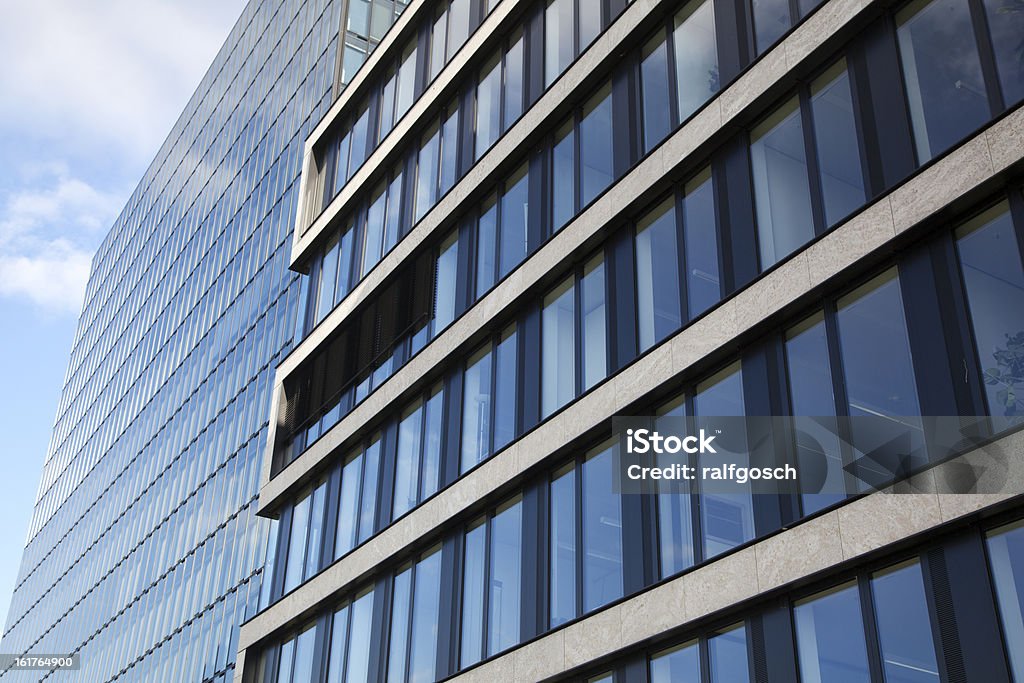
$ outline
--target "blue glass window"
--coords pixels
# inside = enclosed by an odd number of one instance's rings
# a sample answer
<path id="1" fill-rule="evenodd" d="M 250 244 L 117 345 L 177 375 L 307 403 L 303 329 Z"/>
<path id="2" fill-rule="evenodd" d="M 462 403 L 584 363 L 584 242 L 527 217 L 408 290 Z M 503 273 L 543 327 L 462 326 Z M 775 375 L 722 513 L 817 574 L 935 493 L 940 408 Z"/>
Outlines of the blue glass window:
<path id="1" fill-rule="evenodd" d="M 491 374 L 491 350 L 489 344 L 478 351 L 467 361 L 463 389 L 462 439 L 461 456 L 461 473 L 467 471 L 490 455 Z"/>
<path id="2" fill-rule="evenodd" d="M 584 267 L 580 289 L 582 362 L 583 376 L 583 389 L 587 390 L 607 376 L 607 335 L 605 273 L 603 255 L 599 255 L 588 262 Z"/>
<path id="3" fill-rule="evenodd" d="M 701 681 L 699 648 L 695 640 L 652 655 L 649 666 L 650 670 L 650 683 L 697 683 Z"/>
<path id="4" fill-rule="evenodd" d="M 637 305 L 639 343 L 641 351 L 648 349 L 678 329 L 681 324 L 679 277 L 679 255 L 674 200 L 670 197 L 638 221 L 636 237 Z"/>
<path id="5" fill-rule="evenodd" d="M 752 130 L 750 148 L 759 243 L 762 269 L 767 269 L 812 239 L 814 235 L 814 228 L 803 129 L 798 100 L 793 98 Z"/>
<path id="6" fill-rule="evenodd" d="M 435 335 L 445 328 L 454 320 L 455 314 L 456 291 L 458 286 L 457 279 L 458 253 L 458 231 L 449 235 L 442 244 L 439 250 L 436 266 L 433 328 Z"/>
<path id="7" fill-rule="evenodd" d="M 575 168 L 575 133 L 573 123 L 571 119 L 561 126 L 556 133 L 552 153 L 551 193 L 552 199 L 552 229 L 556 232 L 566 224 L 575 214 L 576 173 Z"/>
<path id="8" fill-rule="evenodd" d="M 482 69 L 477 87 L 476 98 L 475 156 L 478 160 L 490 147 L 498 137 L 500 133 L 501 101 L 501 52 L 492 56 Z"/>
<path id="9" fill-rule="evenodd" d="M 1024 331 L 1024 308 L 1019 303 L 1024 300 L 1024 269 L 1012 219 L 1004 202 L 974 219 L 957 231 L 957 248 L 968 302 L 970 321 L 974 335 L 977 358 L 984 382 L 989 413 L 997 418 L 997 429 L 1020 422 L 1024 412 Z"/>
<path id="10" fill-rule="evenodd" d="M 721 88 L 719 73 L 715 24 L 712 0 L 693 0 L 674 17 L 673 43 L 678 111 L 678 123 L 683 122 Z"/>
<path id="11" fill-rule="evenodd" d="M 923 579 L 920 564 L 915 562 L 873 574 L 871 584 L 882 663 L 886 683 L 939 683 L 939 676 Z"/>
<path id="12" fill-rule="evenodd" d="M 708 638 L 708 655 L 711 683 L 742 683 L 750 681 L 747 646 L 746 631 L 745 626 L 741 624 L 735 627 L 721 632 Z"/>
<path id="13" fill-rule="evenodd" d="M 516 428 L 517 384 L 517 337 L 516 328 L 513 324 L 504 330 L 495 350 L 495 386 L 494 450 L 498 451 L 513 440 Z"/>
<path id="14" fill-rule="evenodd" d="M 840 60 L 824 74 L 812 83 L 810 104 L 813 119 L 814 135 L 826 225 L 833 225 L 863 205 L 866 199 L 858 142 L 858 136 L 849 76 L 847 72 L 845 60 Z"/>
<path id="15" fill-rule="evenodd" d="M 640 65 L 641 101 L 643 144 L 644 153 L 649 151 L 664 139 L 672 127 L 670 99 L 668 50 L 664 33 L 660 32 L 642 48 Z"/>
<path id="16" fill-rule="evenodd" d="M 581 468 L 583 566 L 582 570 L 583 590 L 582 600 L 584 612 L 590 612 L 622 596 L 623 588 L 622 529 L 621 496 L 613 493 L 614 461 L 613 449 L 618 447 L 616 443 L 607 443 L 592 451 L 583 462 Z"/>
<path id="17" fill-rule="evenodd" d="M 503 193 L 500 204 L 499 273 L 499 279 L 509 273 L 525 259 L 528 249 L 528 229 L 529 183 L 528 167 L 525 163 L 505 181 Z"/>
<path id="18" fill-rule="evenodd" d="M 609 186 L 614 178 L 613 149 L 612 142 L 616 136 L 612 123 L 612 108 L 611 87 L 609 83 L 598 91 L 584 106 L 579 129 L 580 143 L 581 205 L 586 206 Z"/>
<path id="19" fill-rule="evenodd" d="M 1024 9 L 1019 2 L 1003 0 L 985 0 L 985 6 L 988 18 L 988 26 L 994 50 L 1003 97 L 1007 107 L 1011 107 L 1024 99 L 1024 53 L 1022 52 L 1021 37 L 1024 33 Z"/>
<path id="20" fill-rule="evenodd" d="M 689 318 L 698 316 L 721 300 L 721 286 L 717 224 L 714 200 L 714 189 L 710 169 L 706 169 L 686 184 L 683 203 L 687 301 Z"/>
<path id="21" fill-rule="evenodd" d="M 1016 682 L 1024 681 L 1024 526 L 1018 523 L 992 531 L 987 538 L 987 545 L 991 569 L 1003 630 L 1003 635 L 1013 677 Z"/>
<path id="22" fill-rule="evenodd" d="M 830 417 L 835 415 L 835 404 L 824 316 L 820 312 L 787 331 L 785 346 L 791 412 L 794 416 Z M 836 428 L 818 422 L 801 421 L 801 429 L 806 433 L 799 436 L 795 445 L 801 479 L 803 513 L 810 514 L 840 501 L 846 496 L 835 492 L 845 490 L 843 463 Z M 810 491 L 826 491 L 817 494 Z"/>
<path id="23" fill-rule="evenodd" d="M 746 493 L 702 493 L 700 506 L 705 558 L 711 558 L 754 538 L 753 503 L 750 491 Z M 738 362 L 700 384 L 694 397 L 694 410 L 696 415 L 708 417 L 741 416 L 745 415 L 742 375 Z M 745 453 L 731 455 L 740 465 L 749 466 L 743 459 L 750 457 Z M 698 458 L 698 465 L 712 464 L 707 459 L 710 455 Z"/>
<path id="24" fill-rule="evenodd" d="M 870 683 L 870 678 L 859 593 L 856 584 L 851 584 L 831 590 L 798 603 L 794 607 L 794 617 L 800 673 L 803 683 Z"/>
<path id="25" fill-rule="evenodd" d="M 962 0 L 916 0 L 897 14 L 897 33 L 909 107 L 919 162 L 924 163 L 943 152 L 989 119 L 990 113 L 979 53 L 967 3 Z"/>
<path id="26" fill-rule="evenodd" d="M 550 617 L 549 621 L 552 628 L 575 618 L 578 611 L 576 593 L 576 559 L 577 555 L 576 532 L 576 472 L 574 466 L 570 465 L 554 475 L 550 488 Z"/>
<path id="27" fill-rule="evenodd" d="M 542 339 L 541 350 L 541 417 L 549 416 L 575 397 L 576 365 L 574 279 L 570 276 L 544 298 L 541 320 Z"/>

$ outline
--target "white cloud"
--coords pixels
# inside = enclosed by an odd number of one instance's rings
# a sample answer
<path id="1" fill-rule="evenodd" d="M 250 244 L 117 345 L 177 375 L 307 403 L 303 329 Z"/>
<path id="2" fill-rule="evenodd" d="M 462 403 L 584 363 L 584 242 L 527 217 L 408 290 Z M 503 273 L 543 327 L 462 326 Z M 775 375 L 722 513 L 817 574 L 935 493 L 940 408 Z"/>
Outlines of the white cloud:
<path id="1" fill-rule="evenodd" d="M 26 298 L 46 310 L 59 313 L 79 314 L 90 268 L 91 253 L 73 248 L 66 243 L 51 242 L 37 256 L 12 256 L 0 255 L 0 295 Z"/>
<path id="2" fill-rule="evenodd" d="M 8 194 L 0 205 L 0 295 L 26 299 L 49 311 L 78 313 L 89 272 L 92 249 L 117 214 L 123 201 L 121 193 L 102 192 L 80 179 L 71 177 L 63 163 L 25 167 L 22 174 L 26 181 L 22 189 Z"/>
<path id="3" fill-rule="evenodd" d="M 240 0 L 110 0 L 88 3 L 77 0 L 48 0 L 44 2 L 4 2 L 0 24 L 0 102 L 0 240 L 0 296 L 29 301 L 48 313 L 78 313 L 88 275 L 90 258 L 205 73 L 246 1 Z"/>
<path id="4" fill-rule="evenodd" d="M 16 128 L 50 142 L 60 141 L 86 153 L 104 150 L 149 162 L 214 57 L 244 3 L 239 0 L 149 0 L 111 0 L 100 3 L 71 0 L 49 0 L 45 2 L 5 2 L 0 30 L 0 52 L 7 67 L 0 70 L 0 126 Z"/>

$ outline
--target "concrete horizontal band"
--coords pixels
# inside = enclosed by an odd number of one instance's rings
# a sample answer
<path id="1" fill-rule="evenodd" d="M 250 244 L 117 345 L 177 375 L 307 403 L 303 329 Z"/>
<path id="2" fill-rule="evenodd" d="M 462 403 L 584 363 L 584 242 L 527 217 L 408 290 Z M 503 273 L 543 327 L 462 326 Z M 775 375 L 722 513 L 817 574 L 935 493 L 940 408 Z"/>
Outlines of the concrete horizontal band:
<path id="1" fill-rule="evenodd" d="M 1018 108 L 785 262 L 562 410 L 473 470 L 248 622 L 242 629 L 241 643 L 244 649 L 283 626 L 310 615 L 325 603 L 369 576 L 381 564 L 398 557 L 412 542 L 435 535 L 450 519 L 468 512 L 504 487 L 535 470 L 650 395 L 652 391 L 684 376 L 709 355 L 738 346 L 738 340 L 753 328 L 772 321 L 815 292 L 820 285 L 842 274 L 867 256 L 889 250 L 910 228 L 996 181 L 1009 166 L 1024 159 L 1024 109 Z M 537 279 L 560 262 L 583 238 L 579 222 L 569 226 L 536 254 L 532 269 L 520 269 L 443 334 L 296 461 L 302 470 L 287 468 L 260 493 L 263 510 L 288 493 L 300 478 L 297 473 L 321 464 L 349 436 L 431 368 L 440 363 L 511 299 L 511 292 L 524 290 L 528 278 Z"/>
<path id="2" fill-rule="evenodd" d="M 352 177 L 347 181 L 341 191 L 315 219 L 306 212 L 306 203 L 299 200 L 290 263 L 293 268 L 307 258 L 317 240 L 335 226 L 338 215 L 350 210 L 355 200 L 365 194 L 371 177 L 375 177 L 382 168 L 388 168 L 396 155 L 402 153 L 414 138 L 410 133 L 423 124 L 427 114 L 465 80 L 469 66 L 480 52 L 490 49 L 506 35 L 516 19 L 518 8 L 532 0 L 502 0 L 484 19 L 480 25 L 392 128 Z M 357 89 L 361 98 L 364 94 L 359 84 L 354 83 L 349 85 L 307 141 L 304 155 L 302 197 L 309 191 L 310 172 L 315 168 L 309 161 L 314 148 L 345 109 L 349 109 Z M 360 70 L 361 80 L 383 77 L 383 69 L 372 66 Z M 372 53 L 374 65 L 385 58 L 379 47 Z M 404 40 L 385 57 L 393 60 L 405 44 Z M 405 30 L 402 35 L 406 41 L 416 34 Z M 403 14 L 403 22 L 414 8 L 410 6 Z M 409 19 L 416 21 L 422 12 Z"/>
<path id="3" fill-rule="evenodd" d="M 338 423 L 273 478 L 269 478 L 276 435 L 271 432 L 261 472 L 259 514 L 268 514 L 284 497 L 302 485 L 336 450 L 357 434 L 361 427 L 415 389 L 425 376 L 459 350 L 473 344 L 499 313 L 543 285 L 550 273 L 558 273 L 566 258 L 583 253 L 600 233 L 618 220 L 624 210 L 641 198 L 653 199 L 654 190 L 671 171 L 700 148 L 790 70 L 788 55 L 801 60 L 813 51 L 805 31 L 819 37 L 831 27 L 847 24 L 870 3 L 860 0 L 832 0 L 703 110 L 544 245 Z M 892 193 L 896 200 L 891 211 L 886 200 L 865 209 L 824 240 L 814 244 L 809 253 L 793 259 L 782 270 L 805 270 L 816 286 L 822 282 L 819 254 L 841 258 L 843 254 L 855 255 L 872 243 L 865 232 L 896 233 L 895 224 L 910 227 L 944 200 L 927 186 L 909 195 L 901 188 Z M 920 174 L 918 178 L 932 178 L 936 172 L 948 175 L 935 178 L 939 191 L 966 183 L 973 187 L 977 173 L 988 176 L 1013 162 L 1020 153 L 1020 143 L 1007 138 L 1008 149 L 999 149 L 998 160 L 971 154 L 983 136 L 979 136 L 958 151 L 976 172 L 971 174 L 944 160 Z M 280 387 L 284 380 L 313 349 L 323 343 L 333 326 L 321 324 L 276 370 L 274 414 L 283 395 Z M 430 227 L 421 223 L 391 254 L 401 262 L 424 234 L 421 230 Z M 991 133 L 1006 138 L 1015 132 L 1012 116 L 1008 123 L 992 127 Z M 769 274 L 747 298 L 774 286 L 780 276 Z M 356 287 L 374 289 L 379 281 L 376 269 Z M 343 318 L 352 309 L 348 298 L 329 317 Z"/>

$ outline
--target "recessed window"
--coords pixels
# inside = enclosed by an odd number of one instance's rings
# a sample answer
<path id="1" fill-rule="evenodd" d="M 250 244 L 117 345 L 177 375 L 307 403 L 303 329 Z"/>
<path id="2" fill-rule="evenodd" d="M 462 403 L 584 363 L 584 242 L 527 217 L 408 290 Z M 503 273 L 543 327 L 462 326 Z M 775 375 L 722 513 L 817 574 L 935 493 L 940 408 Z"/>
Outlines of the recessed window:
<path id="1" fill-rule="evenodd" d="M 1014 681 L 1024 681 L 1024 526 L 1018 523 L 992 531 L 987 538 L 987 546 L 993 580 L 1007 650 Z"/>
<path id="2" fill-rule="evenodd" d="M 389 649 L 387 682 L 392 683 L 429 683 L 436 680 L 437 645 L 440 608 L 441 548 L 437 547 L 426 552 L 422 559 L 400 572 L 395 578 L 393 588 L 391 635 Z"/>
<path id="3" fill-rule="evenodd" d="M 1011 107 L 1024 99 L 1024 53 L 1022 53 L 1021 36 L 1024 36 L 1024 8 L 1019 3 L 1005 0 L 985 0 L 988 24 L 1005 105 Z"/>
<path id="4" fill-rule="evenodd" d="M 870 582 L 883 670 L 886 682 L 899 683 L 937 683 L 940 679 L 921 567 L 917 562 L 913 562 L 873 574 Z"/>
<path id="5" fill-rule="evenodd" d="M 919 162 L 924 163 L 951 147 L 991 118 L 979 54 L 968 3 L 961 0 L 917 0 L 897 14 L 897 32 L 907 96 Z"/>
<path id="6" fill-rule="evenodd" d="M 1005 202 L 979 216 L 957 231 L 957 247 L 975 343 L 978 364 L 984 384 L 989 414 L 994 416 L 997 430 L 1019 422 L 1024 413 L 1024 361 L 1024 308 L 1020 304 L 1024 299 L 1024 268 L 1021 261 L 1021 252 L 1011 216 Z"/>
<path id="7" fill-rule="evenodd" d="M 810 103 L 813 120 L 815 144 L 826 226 L 833 225 L 863 205 L 866 198 L 851 88 L 845 60 L 841 60 L 812 83 Z"/>
<path id="8" fill-rule="evenodd" d="M 835 415 L 835 400 L 824 315 L 820 313 L 809 318 L 787 331 L 785 344 L 787 379 L 792 415 L 825 418 Z M 820 420 L 800 421 L 801 430 L 795 446 L 801 479 L 801 501 L 804 514 L 809 514 L 841 501 L 845 496 L 838 492 L 845 491 L 843 463 L 835 422 L 831 428 Z"/>
<path id="9" fill-rule="evenodd" d="M 766 269 L 784 258 L 813 238 L 814 228 L 803 127 L 797 98 L 792 98 L 752 131 L 750 152 L 753 176 L 758 235 L 762 269 Z"/>
<path id="10" fill-rule="evenodd" d="M 490 455 L 491 376 L 491 366 L 492 360 L 490 344 L 481 349 L 468 360 L 464 376 L 463 397 L 461 467 L 463 474 Z"/>
<path id="11" fill-rule="evenodd" d="M 683 204 L 684 241 L 686 270 L 686 289 L 689 318 L 693 319 L 719 302 L 722 298 L 717 224 L 714 200 L 714 189 L 710 167 L 686 183 Z"/>
<path id="12" fill-rule="evenodd" d="M 466 535 L 463 574 L 463 597 L 460 663 L 463 668 L 515 645 L 520 640 L 520 612 L 522 576 L 522 505 L 519 497 L 499 507 L 492 516 L 474 523 Z"/>
<path id="13" fill-rule="evenodd" d="M 638 221 L 636 237 L 637 301 L 638 328 L 640 351 L 646 350 L 662 340 L 681 326 L 679 275 L 679 254 L 674 199 L 670 197 Z"/>
<path id="14" fill-rule="evenodd" d="M 859 592 L 856 584 L 849 584 L 797 603 L 793 608 L 800 673 L 803 683 L 829 683 L 833 681 L 871 681 L 864 634 Z"/>
<path id="15" fill-rule="evenodd" d="M 692 641 L 658 653 L 652 656 L 650 662 L 650 683 L 674 683 L 680 681 L 701 681 L 700 657 L 697 641 Z"/>
<path id="16" fill-rule="evenodd" d="M 569 277 L 544 298 L 541 321 L 542 333 L 541 362 L 542 374 L 541 409 L 542 417 L 549 416 L 575 397 L 576 374 L 575 309 L 573 278 Z"/>
<path id="17" fill-rule="evenodd" d="M 700 504 L 704 554 L 706 559 L 727 551 L 754 538 L 753 507 L 752 497 L 749 491 L 742 493 L 722 493 L 702 492 Z M 694 398 L 694 411 L 697 416 L 708 417 L 743 416 L 745 412 L 742 375 L 739 363 L 735 363 L 698 385 Z M 721 456 L 702 455 L 698 459 L 698 466 L 721 463 Z M 749 453 L 729 454 L 731 460 L 742 466 L 749 466 Z"/>
<path id="18" fill-rule="evenodd" d="M 664 34 L 660 32 L 643 47 L 641 54 L 640 69 L 642 125 L 644 153 L 649 151 L 664 139 L 672 126 L 670 99 L 668 51 Z"/>
<path id="19" fill-rule="evenodd" d="M 684 121 L 717 92 L 721 87 L 718 63 L 714 8 L 711 0 L 692 1 L 674 17 L 673 42 L 677 98 L 678 102 L 678 123 Z"/>
<path id="20" fill-rule="evenodd" d="M 610 84 L 601 88 L 584 106 L 579 129 L 580 141 L 581 205 L 585 206 L 610 185 L 614 174 L 612 143 L 616 136 L 612 123 L 612 107 L 611 88 Z"/>

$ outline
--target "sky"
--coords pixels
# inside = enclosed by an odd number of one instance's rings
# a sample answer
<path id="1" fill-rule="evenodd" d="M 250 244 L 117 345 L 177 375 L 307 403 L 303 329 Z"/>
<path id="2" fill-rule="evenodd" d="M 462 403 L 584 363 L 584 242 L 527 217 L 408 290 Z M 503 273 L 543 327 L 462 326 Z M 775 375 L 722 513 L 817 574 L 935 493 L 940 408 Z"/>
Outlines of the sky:
<path id="1" fill-rule="evenodd" d="M 93 254 L 188 101 L 245 5 L 244 0 L 0 0 L 0 181 L 0 389 L 0 627 L 2 631 L 21 558 Z"/>

